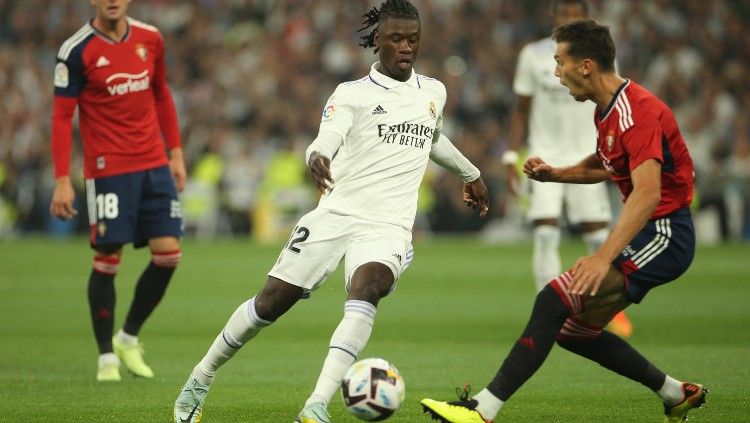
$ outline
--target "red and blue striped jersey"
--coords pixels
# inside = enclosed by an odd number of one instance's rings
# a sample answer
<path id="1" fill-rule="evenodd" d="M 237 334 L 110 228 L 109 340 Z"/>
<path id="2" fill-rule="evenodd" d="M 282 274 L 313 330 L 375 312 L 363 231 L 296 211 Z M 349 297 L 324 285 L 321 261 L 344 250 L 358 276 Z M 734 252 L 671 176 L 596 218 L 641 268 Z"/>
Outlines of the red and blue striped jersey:
<path id="1" fill-rule="evenodd" d="M 84 155 L 84 174 L 86 178 L 97 178 L 155 168 L 168 163 L 164 141 L 170 149 L 181 146 L 175 106 L 166 79 L 163 38 L 155 27 L 127 18 L 127 33 L 121 41 L 115 42 L 88 23 L 62 44 L 58 53 L 54 81 L 54 100 L 52 131 L 52 147 L 56 177 L 68 175 L 72 137 L 72 121 L 75 108 L 79 107 L 79 123 Z"/>
<path id="2" fill-rule="evenodd" d="M 598 135 L 597 148 L 597 156 L 608 171 L 620 190 L 625 202 L 633 189 L 631 171 L 648 159 L 654 159 L 661 163 L 661 200 L 651 218 L 659 218 L 676 210 L 690 205 L 694 189 L 694 170 L 692 160 L 673 114 L 669 107 L 643 87 L 631 81 L 626 81 L 618 90 L 609 106 L 604 110 L 597 109 L 594 117 Z"/>

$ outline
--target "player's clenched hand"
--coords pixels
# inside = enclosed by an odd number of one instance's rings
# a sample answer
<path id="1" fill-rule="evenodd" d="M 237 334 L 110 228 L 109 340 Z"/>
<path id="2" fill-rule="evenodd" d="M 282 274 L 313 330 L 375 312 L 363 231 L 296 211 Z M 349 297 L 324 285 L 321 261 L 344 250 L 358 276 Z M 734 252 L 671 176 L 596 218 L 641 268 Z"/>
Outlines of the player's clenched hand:
<path id="1" fill-rule="evenodd" d="M 489 198 L 488 191 L 481 177 L 471 182 L 464 184 L 463 191 L 463 200 L 466 205 L 479 210 L 481 218 L 487 215 L 489 208 L 488 209 Z"/>
<path id="2" fill-rule="evenodd" d="M 308 165 L 310 169 L 312 177 L 319 191 L 323 193 L 333 184 L 333 182 L 330 170 L 330 159 L 314 152 L 310 157 Z"/>
<path id="3" fill-rule="evenodd" d="M 75 198 L 75 192 L 68 176 L 57 178 L 50 206 L 50 215 L 66 220 L 73 218 L 77 215 L 77 210 L 72 206 Z"/>
<path id="4" fill-rule="evenodd" d="M 542 182 L 553 181 L 553 168 L 540 158 L 535 156 L 530 158 L 525 162 L 523 172 L 530 178 Z"/>
<path id="5" fill-rule="evenodd" d="M 186 169 L 184 162 L 181 148 L 175 148 L 170 151 L 170 156 L 171 156 L 169 165 L 172 176 L 174 180 L 177 191 L 179 192 L 183 191 L 186 181 L 187 174 Z"/>
<path id="6" fill-rule="evenodd" d="M 594 254 L 595 255 L 579 258 L 576 262 L 572 270 L 573 276 L 573 282 L 570 288 L 570 293 L 575 294 L 584 295 L 588 293 L 592 296 L 596 295 L 600 287 L 603 280 L 610 269 L 611 263 L 598 255 Z"/>

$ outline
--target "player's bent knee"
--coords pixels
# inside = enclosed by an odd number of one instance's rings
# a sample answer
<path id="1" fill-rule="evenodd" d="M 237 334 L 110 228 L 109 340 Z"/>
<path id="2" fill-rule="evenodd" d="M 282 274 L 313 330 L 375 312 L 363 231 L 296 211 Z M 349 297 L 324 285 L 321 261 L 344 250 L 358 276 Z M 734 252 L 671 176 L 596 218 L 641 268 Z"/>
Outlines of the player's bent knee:
<path id="1" fill-rule="evenodd" d="M 540 292 L 540 296 L 545 292 L 552 292 L 559 298 L 569 311 L 572 316 L 580 313 L 584 310 L 587 299 L 583 294 L 574 294 L 569 291 L 573 281 L 573 277 L 571 271 L 566 271 L 550 281 Z"/>
<path id="2" fill-rule="evenodd" d="M 303 292 L 303 288 L 273 277 L 269 277 L 266 284 L 260 292 L 256 295 L 254 305 L 257 315 L 262 319 L 270 321 L 275 321 L 290 309 L 302 296 Z"/>
<path id="3" fill-rule="evenodd" d="M 356 269 L 347 288 L 349 293 L 348 298 L 351 299 L 367 301 L 377 306 L 377 301 L 390 293 L 395 283 L 395 278 L 390 268 L 384 264 L 374 262 L 365 264 Z"/>

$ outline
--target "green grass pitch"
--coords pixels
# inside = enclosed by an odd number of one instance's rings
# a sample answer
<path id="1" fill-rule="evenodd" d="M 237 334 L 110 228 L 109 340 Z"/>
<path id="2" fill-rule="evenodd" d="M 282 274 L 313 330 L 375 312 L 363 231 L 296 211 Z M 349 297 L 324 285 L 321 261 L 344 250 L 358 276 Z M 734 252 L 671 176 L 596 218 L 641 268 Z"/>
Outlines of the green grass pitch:
<path id="1" fill-rule="evenodd" d="M 123 382 L 103 385 L 95 383 L 96 351 L 86 306 L 86 283 L 92 260 L 85 239 L 58 241 L 29 239 L 0 242 L 0 421 L 17 422 L 166 422 L 172 418 L 172 405 L 180 387 L 235 307 L 259 289 L 280 247 L 259 246 L 244 241 L 185 242 L 183 260 L 165 298 L 140 335 L 156 375 L 154 380 L 136 379 L 123 372 Z M 394 362 L 406 379 L 406 402 L 390 422 L 429 422 L 418 403 L 425 396 L 451 400 L 455 388 L 469 382 L 478 392 L 490 379 L 527 321 L 533 296 L 530 268 L 530 245 L 485 246 L 470 238 L 417 241 L 415 261 L 402 279 L 395 293 L 380 304 L 373 335 L 361 357 L 382 357 Z M 657 365 L 677 378 L 700 382 L 712 390 L 705 408 L 691 414 L 691 422 L 749 422 L 750 414 L 750 247 L 745 245 L 700 248 L 691 269 L 679 280 L 650 292 L 643 304 L 629 309 L 636 330 L 630 341 Z M 252 422 L 291 423 L 314 383 L 327 350 L 329 337 L 342 315 L 344 296 L 341 269 L 309 300 L 302 301 L 287 315 L 240 351 L 219 373 L 204 409 L 204 422 Z M 645 388 L 556 347 L 542 368 L 506 405 L 495 422 L 661 422 L 661 405 L 656 396 Z M 148 259 L 147 252 L 127 249 L 116 281 L 118 298 L 116 327 L 122 325 L 138 274 Z M 329 408 L 334 422 L 354 422 L 337 395 Z M 566 266 L 585 250 L 579 242 L 568 242 L 562 251 Z"/>

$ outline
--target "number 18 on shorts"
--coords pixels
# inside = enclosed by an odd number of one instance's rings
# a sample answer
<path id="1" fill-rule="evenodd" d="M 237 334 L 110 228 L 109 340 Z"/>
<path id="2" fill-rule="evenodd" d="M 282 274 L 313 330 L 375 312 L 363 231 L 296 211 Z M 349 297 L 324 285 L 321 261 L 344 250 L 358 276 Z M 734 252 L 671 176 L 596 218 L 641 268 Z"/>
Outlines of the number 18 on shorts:
<path id="1" fill-rule="evenodd" d="M 134 243 L 135 248 L 145 246 L 149 239 L 167 236 L 181 237 L 182 233 L 182 220 L 181 207 L 177 196 L 177 192 L 168 167 L 164 167 L 143 171 L 86 180 L 87 208 L 91 230 L 91 245 Z"/>

